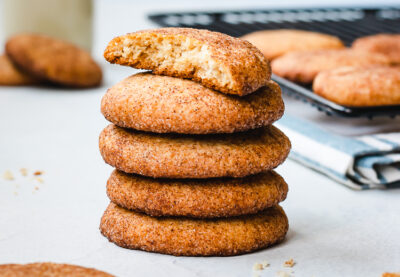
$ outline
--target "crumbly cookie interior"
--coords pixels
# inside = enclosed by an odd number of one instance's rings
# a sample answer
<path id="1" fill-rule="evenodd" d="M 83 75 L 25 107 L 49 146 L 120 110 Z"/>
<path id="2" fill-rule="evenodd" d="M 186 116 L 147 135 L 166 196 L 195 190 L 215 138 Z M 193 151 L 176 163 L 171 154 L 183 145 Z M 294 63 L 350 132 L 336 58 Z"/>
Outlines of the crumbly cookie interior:
<path id="1" fill-rule="evenodd" d="M 208 45 L 198 40 L 182 36 L 166 36 L 150 34 L 148 35 L 141 34 L 140 37 L 133 37 L 125 38 L 118 54 L 123 58 L 128 60 L 132 63 L 139 60 L 146 60 L 161 71 L 165 70 L 188 73 L 189 77 L 193 76 L 201 79 L 213 81 L 217 80 L 220 85 L 232 90 L 234 82 L 228 68 L 223 66 L 214 59 Z"/>

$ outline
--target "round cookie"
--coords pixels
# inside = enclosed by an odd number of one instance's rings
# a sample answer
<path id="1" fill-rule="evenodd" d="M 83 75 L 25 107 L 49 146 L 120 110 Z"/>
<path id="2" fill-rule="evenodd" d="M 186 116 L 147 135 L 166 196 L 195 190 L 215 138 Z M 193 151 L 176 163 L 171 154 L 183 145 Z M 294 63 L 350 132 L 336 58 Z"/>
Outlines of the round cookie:
<path id="1" fill-rule="evenodd" d="M 279 130 L 272 125 L 242 133 L 207 135 L 198 135 L 162 134 L 147 133 L 121 128 L 111 124 L 104 129 L 100 135 L 99 144 L 101 154 L 105 162 L 118 169 L 127 173 L 134 173 L 146 176 L 158 178 L 202 178 L 225 177 L 242 177 L 272 169 L 279 165 L 286 159 L 291 147 L 289 139 Z"/>
<path id="2" fill-rule="evenodd" d="M 313 89 L 315 93 L 325 98 L 342 105 L 351 106 L 368 106 L 391 105 L 400 105 L 400 67 L 380 66 L 370 66 L 366 67 L 343 67 L 318 73 L 313 85 Z"/>
<path id="3" fill-rule="evenodd" d="M 388 57 L 393 64 L 400 64 L 400 34 L 379 34 L 375 35 L 362 37 L 354 41 L 351 47 L 356 50 L 367 51 L 373 53 L 378 53 L 383 54 Z"/>
<path id="4" fill-rule="evenodd" d="M 204 86 L 224 93 L 242 96 L 253 92 L 267 84 L 271 74 L 269 63 L 258 49 L 248 42 L 222 33 L 190 28 L 177 28 L 173 27 L 139 31 L 117 37 L 110 41 L 104 53 L 105 59 L 111 63 L 130 66 L 136 68 L 150 70 L 155 74 L 191 79 L 200 83 Z"/>
<path id="5" fill-rule="evenodd" d="M 325 50 L 307 51 L 288 53 L 272 61 L 272 69 L 275 74 L 284 78 L 297 82 L 307 84 L 312 83 L 317 74 L 322 71 L 344 66 L 365 66 L 374 64 L 381 65 L 389 64 L 390 62 L 386 56 L 374 53 L 369 53 L 362 51 L 358 51 L 350 49 L 343 49 L 339 50 Z"/>
<path id="6" fill-rule="evenodd" d="M 266 58 L 271 60 L 289 52 L 322 49 L 336 49 L 345 47 L 342 41 L 337 37 L 321 33 L 302 30 L 290 29 L 278 29 L 276 30 L 265 30 L 253 32 L 245 35 L 241 38 L 248 41 L 258 48 L 263 53 Z"/>
<path id="7" fill-rule="evenodd" d="M 286 198 L 288 187 L 283 178 L 273 171 L 253 175 L 243 178 L 207 179 L 203 180 L 193 179 L 155 179 L 136 175 L 128 174 L 115 170 L 111 175 L 107 183 L 107 194 L 112 202 L 124 208 L 145 213 L 152 216 L 184 216 L 200 218 L 205 218 L 228 217 L 249 214 L 253 214 L 277 204 Z"/>
<path id="8" fill-rule="evenodd" d="M 206 134 L 211 133 L 229 133 L 248 130 L 268 125 L 279 119 L 285 111 L 280 88 L 275 82 L 270 81 L 267 86 L 245 97 L 232 96 L 220 93 L 189 80 L 165 76 L 154 75 L 150 73 L 140 73 L 129 77 L 109 89 L 102 99 L 101 110 L 106 119 L 119 126 L 139 130 L 160 133 Z"/>
<path id="9" fill-rule="evenodd" d="M 6 44 L 6 52 L 10 59 L 20 68 L 31 75 L 39 79 L 45 80 L 60 85 L 72 87 L 92 87 L 100 84 L 102 77 L 102 73 L 100 68 L 92 58 L 89 53 L 68 42 L 37 34 L 21 34 L 11 37 Z"/>
<path id="10" fill-rule="evenodd" d="M 226 256 L 242 254 L 265 248 L 283 240 L 288 229 L 288 220 L 281 206 L 274 206 L 254 215 L 217 219 L 194 219 L 182 217 L 151 217 L 137 212 L 126 210 L 111 202 L 101 220 L 100 229 L 102 234 L 117 245 L 122 247 L 179 256 Z"/>
<path id="11" fill-rule="evenodd" d="M 7 86 L 31 85 L 38 83 L 38 81 L 33 78 L 25 73 L 16 68 L 15 66 L 6 55 L 0 55 L 0 85 Z"/>
<path id="12" fill-rule="evenodd" d="M 88 276 L 97 277 L 112 277 L 114 276 L 106 273 L 95 269 L 82 267 L 80 266 L 66 264 L 44 263 L 32 263 L 30 264 L 6 264 L 0 265 L 0 276 L 15 277 L 76 277 L 84 277 Z"/>

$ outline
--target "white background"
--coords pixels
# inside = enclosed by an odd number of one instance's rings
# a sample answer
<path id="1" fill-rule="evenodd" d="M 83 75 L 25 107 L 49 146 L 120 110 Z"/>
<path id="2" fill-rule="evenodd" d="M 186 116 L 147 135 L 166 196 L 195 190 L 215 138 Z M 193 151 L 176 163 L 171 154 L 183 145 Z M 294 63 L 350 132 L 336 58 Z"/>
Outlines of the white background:
<path id="1" fill-rule="evenodd" d="M 380 191 L 353 191 L 289 160 L 277 170 L 286 180 L 290 188 L 288 199 L 282 204 L 289 217 L 290 229 L 285 242 L 269 249 L 242 256 L 219 258 L 206 258 L 176 257 L 123 249 L 107 241 L 99 232 L 98 227 L 100 218 L 108 203 L 105 191 L 105 183 L 113 168 L 104 164 L 98 150 L 98 134 L 108 124 L 99 112 L 100 100 L 106 89 L 133 72 L 132 69 L 109 65 L 101 62 L 105 72 L 105 80 L 102 87 L 83 91 L 59 90 L 48 88 L 0 88 L 0 173 L 10 169 L 17 179 L 13 181 L 0 180 L 0 263 L 23 263 L 39 261 L 48 261 L 77 264 L 101 269 L 118 276 L 251 276 L 253 263 L 266 260 L 272 265 L 260 273 L 261 276 L 274 276 L 282 267 L 283 262 L 291 257 L 295 259 L 294 276 L 378 276 L 385 271 L 400 271 L 400 190 Z M 154 1 L 149 4 L 137 1 L 112 1 L 102 0 L 96 5 L 94 54 L 99 58 L 108 40 L 117 35 L 154 26 L 145 20 L 145 12 L 152 10 L 184 10 L 221 8 L 255 7 L 268 6 L 262 1 L 235 2 L 231 1 L 199 1 L 189 5 L 187 1 L 172 1 L 173 5 L 166 5 L 164 1 Z M 43 184 L 29 177 L 22 177 L 17 170 L 23 167 L 33 170 L 44 170 Z M 300 6 L 294 1 L 279 1 L 279 6 Z"/>

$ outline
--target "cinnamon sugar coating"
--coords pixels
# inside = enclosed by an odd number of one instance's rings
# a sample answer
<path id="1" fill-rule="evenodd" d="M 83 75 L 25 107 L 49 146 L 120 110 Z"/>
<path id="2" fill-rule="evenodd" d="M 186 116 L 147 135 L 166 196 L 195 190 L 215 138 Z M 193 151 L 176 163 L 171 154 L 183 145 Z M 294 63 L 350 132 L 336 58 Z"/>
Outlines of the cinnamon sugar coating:
<path id="1" fill-rule="evenodd" d="M 250 215 L 220 219 L 195 219 L 180 217 L 152 217 L 136 212 L 127 210 L 110 203 L 101 220 L 100 229 L 102 234 L 117 245 L 122 247 L 179 256 L 227 256 L 243 254 L 267 247 L 283 240 L 288 229 L 288 220 L 281 206 L 274 206 L 254 215 Z"/>
<path id="2" fill-rule="evenodd" d="M 272 169 L 279 165 L 286 159 L 291 147 L 289 139 L 273 125 L 245 132 L 229 134 L 199 135 L 160 134 L 148 133 L 124 129 L 111 124 L 100 133 L 99 145 L 101 154 L 105 162 L 118 169 L 127 173 L 133 173 L 156 178 L 202 178 L 225 177 L 242 177 Z"/>
<path id="3" fill-rule="evenodd" d="M 127 174 L 120 171 L 114 170 L 107 183 L 107 193 L 111 201 L 124 208 L 145 213 L 152 216 L 183 216 L 201 218 L 231 217 L 246 214 L 253 214 L 277 204 L 286 198 L 288 187 L 283 178 L 273 171 L 269 171 L 243 178 L 192 179 L 155 179 L 131 174 Z"/>
<path id="4" fill-rule="evenodd" d="M 275 82 L 271 81 L 266 86 L 247 96 L 240 97 L 222 94 L 193 81 L 166 76 L 154 75 L 150 73 L 139 73 L 129 77 L 109 89 L 102 99 L 101 110 L 106 119 L 119 126 L 139 130 L 160 133 L 206 134 L 211 133 L 229 133 L 248 130 L 268 125 L 279 119 L 283 115 L 284 107 L 280 88 Z"/>

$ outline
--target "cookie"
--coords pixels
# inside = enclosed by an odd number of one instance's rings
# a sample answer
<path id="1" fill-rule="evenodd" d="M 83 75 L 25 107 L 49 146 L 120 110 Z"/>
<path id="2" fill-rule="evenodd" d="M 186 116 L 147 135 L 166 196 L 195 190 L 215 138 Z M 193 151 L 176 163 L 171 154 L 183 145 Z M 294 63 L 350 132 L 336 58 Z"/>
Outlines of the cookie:
<path id="1" fill-rule="evenodd" d="M 140 213 L 124 209 L 111 202 L 101 220 L 100 229 L 102 234 L 117 245 L 122 247 L 179 256 L 231 256 L 250 252 L 265 248 L 283 240 L 288 229 L 288 220 L 281 206 L 274 206 L 254 215 L 217 219 L 195 219 L 180 217 L 153 217 Z"/>
<path id="2" fill-rule="evenodd" d="M 203 218 L 228 217 L 255 213 L 277 204 L 286 198 L 288 187 L 282 177 L 273 171 L 269 171 L 243 178 L 194 179 L 156 179 L 125 173 L 115 170 L 107 182 L 107 194 L 111 201 L 124 208 L 145 213 L 152 216 L 183 216 Z"/>
<path id="3" fill-rule="evenodd" d="M 295 82 L 303 83 L 305 84 L 312 83 L 317 74 L 322 71 L 344 66 L 365 66 L 374 64 L 381 65 L 389 64 L 390 62 L 388 58 L 383 55 L 374 53 L 370 53 L 348 49 L 343 49 L 341 50 L 321 50 L 297 52 L 289 53 L 273 60 L 272 65 L 273 72 L 277 75 Z"/>
<path id="4" fill-rule="evenodd" d="M 371 36 L 362 37 L 354 41 L 351 47 L 356 50 L 366 51 L 374 53 L 378 53 L 383 54 L 388 57 L 393 64 L 400 64 L 400 34 L 379 34 Z"/>
<path id="5" fill-rule="evenodd" d="M 179 133 L 192 134 L 229 133 L 248 130 L 268 125 L 279 119 L 283 115 L 284 107 L 280 87 L 271 80 L 268 85 L 245 97 L 232 96 L 219 93 L 200 84 L 192 81 L 166 76 L 155 75 L 148 73 L 140 73 L 131 76 L 109 89 L 102 99 L 101 110 L 106 119 L 119 126 L 139 130 L 160 133 Z"/>
<path id="6" fill-rule="evenodd" d="M 17 68 L 15 66 L 6 55 L 0 55 L 0 85 L 5 86 L 11 86 L 28 85 L 32 85 L 37 83 L 37 80 L 36 80 L 27 74 L 23 72 Z"/>
<path id="7" fill-rule="evenodd" d="M 0 276 L 15 277 L 47 277 L 84 277 L 88 276 L 99 277 L 111 277 L 114 276 L 106 273 L 95 269 L 82 267 L 80 266 L 66 264 L 44 263 L 32 263 L 30 264 L 6 264 L 0 265 Z"/>
<path id="8" fill-rule="evenodd" d="M 366 67 L 343 67 L 318 73 L 313 85 L 313 89 L 315 93 L 325 98 L 342 105 L 351 106 L 368 106 L 391 105 L 400 105 L 400 67 L 380 66 L 370 66 Z"/>
<path id="9" fill-rule="evenodd" d="M 114 167 L 127 173 L 133 173 L 156 178 L 202 178 L 225 177 L 242 177 L 272 169 L 282 163 L 286 158 L 290 150 L 290 141 L 277 127 L 269 126 L 241 133 L 208 135 L 200 135 L 162 134 L 147 133 L 121 128 L 114 125 L 109 125 L 100 133 L 99 145 L 101 154 L 105 162 Z"/>
<path id="10" fill-rule="evenodd" d="M 63 86 L 76 87 L 92 87 L 100 84 L 102 77 L 102 73 L 100 68 L 91 57 L 89 53 L 84 50 L 77 47 L 71 43 L 37 34 L 26 34 L 15 35 L 9 39 L 6 44 L 6 52 L 10 59 L 20 68 L 31 75 L 39 79 Z"/>
<path id="11" fill-rule="evenodd" d="M 381 277 L 400 277 L 400 272 L 396 273 L 389 273 L 385 272 L 387 273 L 383 273 Z"/>
<path id="12" fill-rule="evenodd" d="M 322 49 L 336 49 L 345 47 L 342 41 L 337 37 L 321 33 L 302 30 L 288 29 L 279 29 L 275 30 L 263 30 L 250 33 L 241 38 L 244 39 L 256 46 L 262 52 L 266 58 L 271 60 L 289 52 Z"/>
<path id="13" fill-rule="evenodd" d="M 271 72 L 269 64 L 260 51 L 249 42 L 220 33 L 203 30 L 187 28 L 162 28 L 158 29 L 140 31 L 117 37 L 110 41 L 104 53 L 105 59 L 111 63 L 130 66 L 135 68 L 152 70 L 156 74 L 191 79 L 207 87 L 224 93 L 242 96 L 255 91 L 266 84 L 270 78 Z"/>

